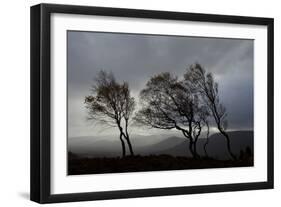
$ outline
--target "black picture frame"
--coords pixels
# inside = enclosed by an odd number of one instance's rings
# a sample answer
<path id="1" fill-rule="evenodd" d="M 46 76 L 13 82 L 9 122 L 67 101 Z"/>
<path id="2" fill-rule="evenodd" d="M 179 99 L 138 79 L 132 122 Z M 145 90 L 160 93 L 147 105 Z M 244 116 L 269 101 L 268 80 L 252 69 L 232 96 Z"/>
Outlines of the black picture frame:
<path id="1" fill-rule="evenodd" d="M 264 189 L 269 189 L 273 188 L 273 181 L 274 173 L 273 144 L 274 120 L 273 114 L 274 77 L 273 66 L 274 24 L 274 20 L 269 18 L 221 15 L 188 13 L 161 11 L 143 10 L 112 8 L 81 6 L 46 4 L 40 4 L 31 7 L 31 93 L 31 150 L 30 199 L 39 203 L 46 203 L 113 199 L 140 197 L 203 193 L 233 191 Z M 208 185 L 198 186 L 175 187 L 144 189 L 114 191 L 98 192 L 91 192 L 68 194 L 51 194 L 50 172 L 51 168 L 50 152 L 51 148 L 50 137 L 51 118 L 50 109 L 51 96 L 50 83 L 51 78 L 50 69 L 50 51 L 50 31 L 51 33 L 50 16 L 53 13 L 60 13 L 123 17 L 158 19 L 188 21 L 216 23 L 225 23 L 255 25 L 262 25 L 267 26 L 267 41 L 268 45 L 267 52 L 267 73 L 268 77 L 267 90 L 268 95 L 267 100 L 268 107 L 267 128 L 267 181 L 263 182 L 255 182 L 231 184 Z"/>

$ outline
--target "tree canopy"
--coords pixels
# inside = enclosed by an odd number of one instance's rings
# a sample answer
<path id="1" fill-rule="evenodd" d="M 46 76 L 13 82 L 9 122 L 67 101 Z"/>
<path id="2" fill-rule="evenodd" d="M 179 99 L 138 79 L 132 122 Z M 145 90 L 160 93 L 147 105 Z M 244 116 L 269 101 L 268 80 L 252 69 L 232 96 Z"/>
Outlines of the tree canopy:
<path id="1" fill-rule="evenodd" d="M 196 144 L 202 130 L 203 120 L 208 114 L 205 107 L 200 104 L 198 95 L 195 91 L 183 84 L 183 82 L 178 80 L 178 78 L 169 73 L 162 73 L 152 77 L 147 83 L 145 88 L 140 92 L 140 96 L 142 107 L 137 113 L 135 119 L 138 122 L 153 128 L 164 129 L 178 129 L 189 141 L 189 149 L 194 158 L 198 156 L 196 149 Z"/>

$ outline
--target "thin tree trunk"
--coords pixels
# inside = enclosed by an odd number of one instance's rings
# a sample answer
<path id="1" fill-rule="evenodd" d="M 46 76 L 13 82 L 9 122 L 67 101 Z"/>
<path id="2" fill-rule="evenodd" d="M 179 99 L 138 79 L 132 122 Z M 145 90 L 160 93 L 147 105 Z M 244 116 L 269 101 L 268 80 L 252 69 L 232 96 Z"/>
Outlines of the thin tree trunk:
<path id="1" fill-rule="evenodd" d="M 122 138 L 122 134 L 124 134 L 120 132 L 120 137 L 119 137 L 121 142 L 122 150 L 122 157 L 124 158 L 126 156 L 126 152 L 125 143 Z"/>
<path id="2" fill-rule="evenodd" d="M 128 135 L 126 135 L 125 139 L 126 139 L 129 149 L 131 156 L 134 156 L 133 147 L 132 149 L 132 144 L 131 143 Z"/>
<path id="3" fill-rule="evenodd" d="M 227 144 L 227 148 L 228 152 L 233 160 L 236 160 L 236 156 L 232 153 L 230 142 L 230 139 L 228 135 L 221 126 L 221 116 L 219 116 L 219 114 L 217 110 L 217 107 L 214 101 L 215 100 L 210 100 L 213 105 L 213 111 L 212 109 L 213 116 L 217 125 L 217 127 L 221 134 L 226 138 Z"/>
<path id="4" fill-rule="evenodd" d="M 119 137 L 121 142 L 122 150 L 122 157 L 125 157 L 126 155 L 126 149 L 124 139 L 123 141 L 122 136 L 126 137 L 124 135 L 123 128 L 121 126 L 120 121 L 116 120 L 116 122 L 118 126 L 118 128 L 120 132 L 120 136 Z"/>
<path id="5" fill-rule="evenodd" d="M 134 154 L 132 146 L 129 135 L 128 130 L 128 121 L 126 118 L 125 123 L 125 131 L 126 135 L 125 138 L 127 142 L 131 156 L 134 156 Z"/>
<path id="6" fill-rule="evenodd" d="M 196 157 L 196 159 L 201 157 L 200 156 L 197 152 L 197 142 L 199 137 L 201 133 L 201 128 L 202 130 L 200 122 L 197 122 L 198 131 L 196 135 L 195 136 L 196 130 L 195 128 L 194 131 L 193 136 L 195 137 L 194 140 L 193 145 L 194 145 L 193 147 L 194 153 Z"/>
<path id="7" fill-rule="evenodd" d="M 201 126 L 200 121 L 198 124 L 199 130 L 196 136 L 195 135 L 194 146 L 194 152 L 196 156 L 196 158 L 200 158 L 200 156 L 197 152 L 197 142 L 199 137 L 201 133 Z"/>
<path id="8" fill-rule="evenodd" d="M 204 150 L 206 158 L 207 157 L 209 157 L 208 153 L 207 152 L 207 146 L 209 142 L 209 125 L 210 124 L 206 123 L 207 129 L 206 141 L 204 145 Z"/>
<path id="9" fill-rule="evenodd" d="M 198 154 L 196 153 L 196 149 L 194 148 L 195 144 L 193 140 L 191 139 L 189 139 L 189 149 L 191 153 L 193 158 L 196 159 L 198 158 Z"/>
<path id="10" fill-rule="evenodd" d="M 193 146 L 194 144 L 192 138 L 187 134 L 189 133 L 183 130 L 178 127 L 176 128 L 180 130 L 181 130 L 183 135 L 185 136 L 183 137 L 186 137 L 189 141 L 189 150 L 192 156 L 192 157 L 196 159 L 196 154 L 194 153 Z"/>
<path id="11" fill-rule="evenodd" d="M 226 139 L 227 145 L 227 149 L 229 154 L 233 160 L 236 160 L 236 156 L 232 153 L 230 141 L 230 139 L 228 135 L 221 126 L 221 121 L 218 114 L 217 109 L 214 105 L 214 112 L 212 113 L 215 113 L 215 117 L 219 117 L 216 119 L 215 120 L 217 124 L 217 127 L 220 132 Z"/>
<path id="12" fill-rule="evenodd" d="M 234 160 L 238 159 L 236 157 L 232 152 L 231 148 L 230 139 L 227 133 L 222 129 L 220 128 L 222 127 L 218 127 L 220 132 L 221 132 L 222 135 L 226 138 L 227 146 L 228 151 L 232 159 Z"/>
<path id="13" fill-rule="evenodd" d="M 195 157 L 195 159 L 199 159 L 200 157 L 200 156 L 197 152 L 197 140 L 193 142 L 193 149 Z"/>

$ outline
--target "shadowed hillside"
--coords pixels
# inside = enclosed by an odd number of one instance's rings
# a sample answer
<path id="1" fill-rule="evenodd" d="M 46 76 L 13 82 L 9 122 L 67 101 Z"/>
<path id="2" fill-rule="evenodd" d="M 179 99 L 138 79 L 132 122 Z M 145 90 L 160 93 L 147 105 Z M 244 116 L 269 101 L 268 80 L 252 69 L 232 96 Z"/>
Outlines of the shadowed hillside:
<path id="1" fill-rule="evenodd" d="M 241 150 L 243 150 L 244 151 L 248 146 L 251 150 L 253 154 L 254 148 L 253 132 L 251 131 L 234 131 L 228 133 L 230 137 L 231 141 L 232 151 L 233 149 L 234 154 L 239 155 Z M 207 151 L 209 156 L 213 158 L 225 160 L 230 159 L 226 146 L 226 142 L 224 138 L 221 134 L 213 134 L 213 135 L 209 137 L 209 143 L 207 147 Z M 168 149 L 159 151 L 157 154 L 169 154 L 175 156 L 191 156 L 188 150 L 188 146 L 189 142 L 190 141 L 186 140 L 185 141 L 175 146 Z M 204 155 L 203 145 L 204 145 L 206 139 L 199 139 L 198 142 L 198 152 L 200 155 Z"/>

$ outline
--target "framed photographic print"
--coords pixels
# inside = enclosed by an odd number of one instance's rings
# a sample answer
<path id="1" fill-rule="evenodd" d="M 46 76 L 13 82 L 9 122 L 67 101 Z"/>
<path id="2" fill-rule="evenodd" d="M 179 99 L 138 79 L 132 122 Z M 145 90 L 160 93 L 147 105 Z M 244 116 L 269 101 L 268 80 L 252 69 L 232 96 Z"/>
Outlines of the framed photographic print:
<path id="1" fill-rule="evenodd" d="M 44 203 L 126 198 L 246 190 L 273 188 L 273 19 L 267 18 L 217 15 L 144 10 L 45 4 L 31 6 L 31 200 Z"/>

